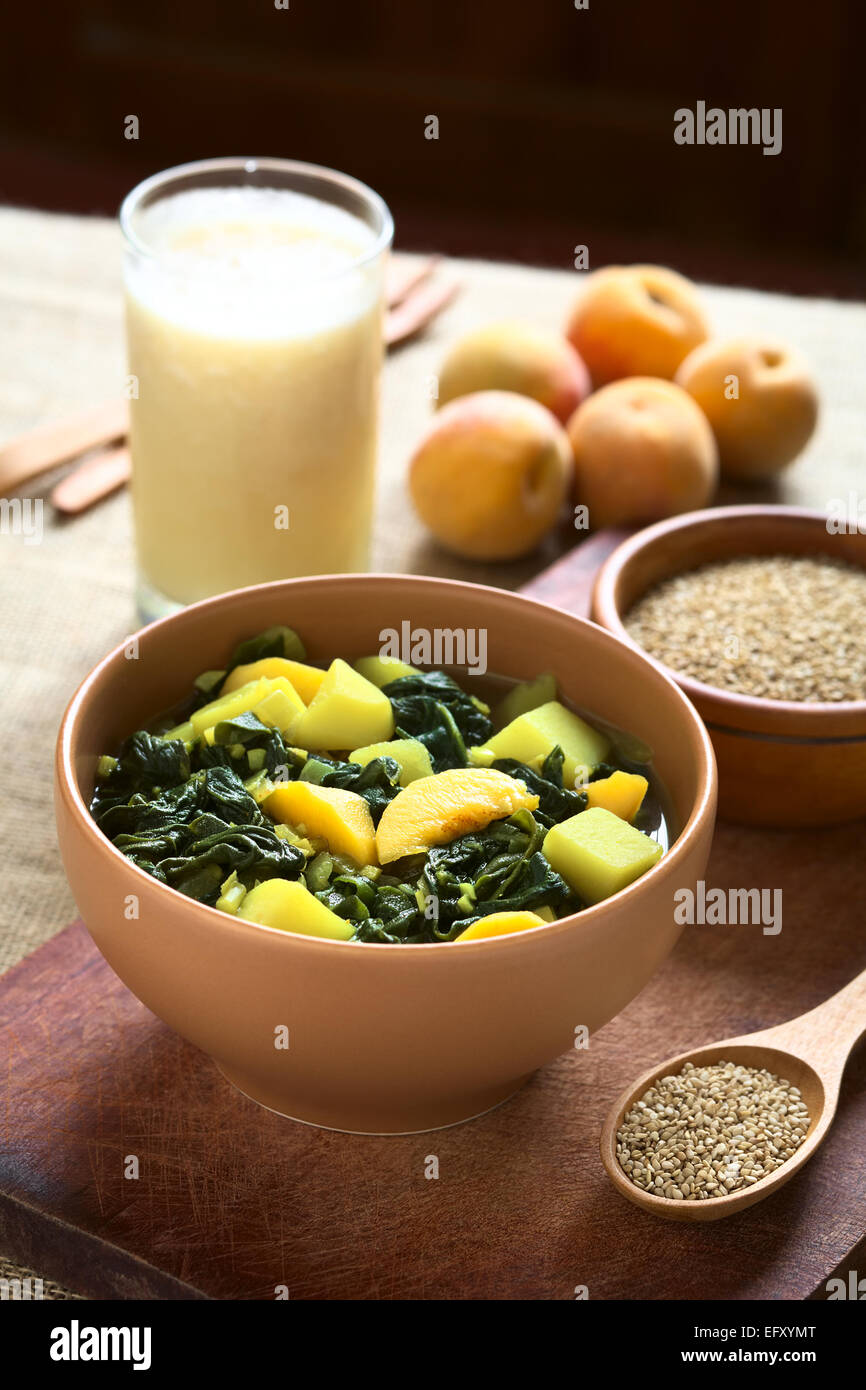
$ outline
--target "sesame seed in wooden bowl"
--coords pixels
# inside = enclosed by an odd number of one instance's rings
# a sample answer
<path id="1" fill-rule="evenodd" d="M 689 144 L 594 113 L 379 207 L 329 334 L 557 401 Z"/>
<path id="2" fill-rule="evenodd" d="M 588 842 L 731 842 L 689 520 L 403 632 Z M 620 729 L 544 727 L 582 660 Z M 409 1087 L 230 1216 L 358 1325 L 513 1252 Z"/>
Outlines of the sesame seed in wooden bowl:
<path id="1" fill-rule="evenodd" d="M 594 620 L 662 665 L 694 703 L 710 731 L 719 767 L 719 815 L 740 823 L 782 827 L 835 824 L 866 815 L 866 532 L 829 530 L 825 513 L 781 506 L 742 506 L 709 509 L 676 517 L 639 531 L 621 544 L 600 569 L 593 593 Z"/>

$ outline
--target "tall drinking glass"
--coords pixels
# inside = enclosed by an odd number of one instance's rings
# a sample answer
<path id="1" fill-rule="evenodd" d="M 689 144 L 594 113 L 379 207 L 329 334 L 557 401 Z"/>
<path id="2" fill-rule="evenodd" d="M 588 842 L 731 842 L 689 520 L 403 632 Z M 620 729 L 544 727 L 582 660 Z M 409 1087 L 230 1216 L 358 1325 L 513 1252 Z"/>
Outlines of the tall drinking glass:
<path id="1" fill-rule="evenodd" d="M 384 265 L 394 226 L 386 205 L 372 190 L 345 175 L 319 167 L 281 160 L 225 158 L 179 166 L 147 179 L 122 204 L 134 510 L 140 614 L 145 621 L 206 596 L 249 584 L 304 574 L 359 570 L 368 567 L 376 458 L 378 380 L 381 362 Z"/>

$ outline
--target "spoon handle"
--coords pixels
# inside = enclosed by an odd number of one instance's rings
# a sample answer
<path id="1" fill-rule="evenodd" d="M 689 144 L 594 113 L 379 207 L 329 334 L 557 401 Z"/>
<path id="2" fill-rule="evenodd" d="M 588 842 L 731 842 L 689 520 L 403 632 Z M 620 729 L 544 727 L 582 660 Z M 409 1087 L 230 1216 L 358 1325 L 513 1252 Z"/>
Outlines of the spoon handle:
<path id="1" fill-rule="evenodd" d="M 0 448 L 0 496 L 5 496 L 33 478 L 80 454 L 125 435 L 128 428 L 128 406 L 126 400 L 118 397 L 60 422 L 43 426 L 8 442 Z"/>
<path id="2" fill-rule="evenodd" d="M 866 1031 L 866 969 L 848 984 L 824 1002 L 803 1015 L 761 1033 L 761 1040 L 769 1045 L 777 1045 L 795 1052 L 806 1059 L 822 1075 L 841 1074 L 848 1056 L 859 1039 Z"/>

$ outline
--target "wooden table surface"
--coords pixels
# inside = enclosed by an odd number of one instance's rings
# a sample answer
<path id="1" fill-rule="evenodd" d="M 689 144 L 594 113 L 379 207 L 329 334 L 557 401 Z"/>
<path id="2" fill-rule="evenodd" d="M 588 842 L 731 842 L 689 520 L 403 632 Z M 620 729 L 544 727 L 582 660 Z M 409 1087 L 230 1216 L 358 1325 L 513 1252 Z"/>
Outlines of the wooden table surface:
<path id="1" fill-rule="evenodd" d="M 0 761 L 0 853 L 3 857 L 4 892 L 0 901 L 0 972 L 52 938 L 75 914 L 59 862 L 44 784 L 57 724 L 71 692 L 88 669 L 136 624 L 132 608 L 132 553 L 128 498 L 123 493 L 70 525 L 47 513 L 43 544 L 34 547 L 6 535 L 0 548 L 0 669 L 7 725 L 15 728 L 20 759 Z M 115 394 L 123 380 L 118 234 L 109 221 L 0 210 L 0 440 Z M 380 569 L 445 574 L 518 588 L 563 551 L 575 538 L 563 532 L 533 557 L 511 566 L 476 566 L 447 557 L 426 538 L 410 510 L 404 487 L 405 461 L 430 416 L 430 384 L 449 342 L 464 330 L 499 317 L 519 317 L 555 329 L 580 285 L 577 273 L 464 261 L 449 267 L 463 282 L 463 293 L 428 334 L 388 359 L 384 379 L 382 451 L 375 561 Z M 775 333 L 799 347 L 813 364 L 822 395 L 822 418 L 813 442 L 776 488 L 750 494 L 819 508 L 861 486 L 866 414 L 862 367 L 866 357 L 866 312 L 861 306 L 705 286 L 704 297 L 716 333 Z M 540 1122 L 536 1111 L 527 1112 L 544 1133 L 558 1124 L 557 1077 L 576 1065 L 570 1057 L 540 1078 L 498 1117 L 482 1123 L 495 1126 L 487 1170 L 504 1174 L 513 1160 L 515 1177 L 489 1189 L 501 1198 L 517 1189 L 535 1163 L 556 1187 L 568 1170 L 568 1149 L 554 1149 L 561 1167 L 551 1174 L 534 1146 L 494 1149 L 507 1143 L 512 1116 L 546 1093 L 557 1117 Z M 516 1222 L 506 1242 L 516 1267 L 553 1269 L 544 1222 L 537 1227 L 506 1206 L 475 1229 L 471 1205 L 462 1207 L 466 1268 L 473 1266 L 487 1232 Z M 652 1032 L 644 1037 L 628 1010 L 598 1037 L 597 1058 L 617 1030 L 637 1029 L 632 1059 L 637 1066 L 688 1042 L 676 1017 L 669 1028 L 645 1019 Z M 816 895 L 793 936 L 783 933 L 783 951 L 832 939 L 838 925 L 825 897 Z M 768 979 L 761 997 L 746 994 L 738 1027 L 769 1021 L 775 999 Z M 729 1285 L 743 1297 L 753 1285 L 754 1263 L 732 1259 Z M 0 1092 L 0 1114 L 7 1118 L 21 1097 L 13 1075 Z M 733 956 L 724 967 L 730 993 L 750 985 Z M 768 1281 L 788 1247 L 780 1239 L 762 1262 Z M 360 1176 L 355 1188 L 371 1199 L 390 1180 Z M 80 1288 L 91 1277 L 86 1261 L 70 1267 L 65 1277 Z M 704 1010 L 712 1003 L 693 964 L 692 987 Z M 6 1045 L 35 1044 L 20 1021 Z M 849 969 L 838 959 L 826 979 L 856 972 L 852 949 Z M 616 1082 L 604 1071 L 613 1091 L 635 1070 L 620 1061 Z M 812 1003 L 826 993 L 824 976 L 808 983 Z M 697 1042 L 714 1017 L 709 1013 L 694 1018 Z M 487 1211 L 480 1177 L 470 1185 L 482 1211 Z M 317 1289 L 322 1277 L 309 1266 L 303 1286 Z M 558 1288 L 565 1266 L 536 1287 Z M 582 1211 L 588 1200 L 578 1187 L 568 1189 Z M 655 1238 L 645 1225 L 633 1233 L 638 1242 Z M 85 1100 L 81 1114 L 95 1123 L 93 1106 Z M 807 870 L 796 862 L 793 880 L 799 884 Z M 808 865 L 812 841 L 802 840 L 804 862 Z M 526 1254 L 530 1240 L 540 1244 L 540 1255 Z M 5 1237 L 0 1226 L 0 1253 L 12 1249 Z M 568 1246 L 561 1231 L 554 1240 L 557 1251 Z M 52 1065 L 60 1060 L 43 1047 L 42 1056 Z M 814 1183 L 815 1164 L 800 1183 Z M 745 495 L 724 493 L 720 500 L 739 500 Z M 584 1105 L 583 1089 L 568 1094 Z"/>
<path id="2" fill-rule="evenodd" d="M 784 929 L 772 938 L 752 926 L 687 928 L 671 958 L 639 997 L 579 1051 L 564 1056 L 536 1074 L 517 1096 L 478 1120 L 427 1134 L 380 1138 L 327 1132 L 268 1113 L 227 1085 L 210 1059 L 168 1029 L 128 992 L 99 955 L 81 923 L 59 935 L 0 980 L 0 1062 L 5 1072 L 5 1146 L 0 1158 L 0 1242 L 16 1259 L 91 1297 L 273 1299 L 282 1285 L 292 1299 L 573 1299 L 581 1286 L 592 1299 L 801 1299 L 820 1295 L 836 1267 L 856 1267 L 866 1226 L 866 1047 L 860 1046 L 848 1066 L 836 1124 L 814 1159 L 776 1195 L 738 1215 L 712 1224 L 664 1222 L 617 1194 L 602 1169 L 597 1146 L 604 1115 L 624 1086 L 658 1059 L 704 1042 L 777 1022 L 813 1007 L 866 964 L 859 904 L 866 893 L 861 825 L 810 835 L 808 858 L 800 835 L 719 828 L 706 880 L 711 887 L 784 886 Z"/>
<path id="3" fill-rule="evenodd" d="M 0 1068 L 5 1069 L 5 1152 L 0 1155 L 0 1240 L 22 1260 L 94 1297 L 267 1299 L 283 1288 L 295 1299 L 570 1299 L 583 1287 L 595 1299 L 805 1298 L 819 1295 L 830 1272 L 856 1258 L 866 1227 L 866 1046 L 858 1048 L 846 1074 L 839 1115 L 828 1140 L 805 1170 L 769 1200 L 714 1225 L 665 1222 L 638 1209 L 613 1190 L 600 1164 L 598 1139 L 607 1110 L 624 1087 L 646 1068 L 686 1048 L 780 1023 L 817 1005 L 866 966 L 860 903 L 866 893 L 862 824 L 815 832 L 760 832 L 719 825 L 706 878 L 708 887 L 781 889 L 781 930 L 766 935 L 760 925 L 689 927 L 663 968 L 631 1005 L 579 1050 L 542 1069 L 514 1099 L 474 1121 L 428 1134 L 381 1138 L 328 1132 L 274 1116 L 228 1086 L 209 1059 L 156 1020 L 115 977 L 77 922 L 0 980 Z M 537 595 L 585 613 L 592 568 L 612 541 L 600 535 L 532 586 Z"/>

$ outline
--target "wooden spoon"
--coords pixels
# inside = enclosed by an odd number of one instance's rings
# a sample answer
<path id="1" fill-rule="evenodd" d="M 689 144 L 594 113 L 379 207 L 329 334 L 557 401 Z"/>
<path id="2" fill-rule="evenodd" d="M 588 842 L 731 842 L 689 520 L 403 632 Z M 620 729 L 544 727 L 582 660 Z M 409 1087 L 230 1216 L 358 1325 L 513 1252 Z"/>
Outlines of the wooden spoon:
<path id="1" fill-rule="evenodd" d="M 813 1155 L 826 1136 L 835 1114 L 843 1071 L 850 1052 L 866 1030 L 866 970 L 829 1000 L 799 1017 L 769 1029 L 724 1040 L 668 1059 L 644 1074 L 622 1094 L 609 1113 L 601 1135 L 600 1148 L 605 1169 L 620 1193 L 639 1206 L 667 1219 L 707 1221 L 730 1215 L 766 1198 L 785 1184 Z M 725 1061 L 764 1069 L 798 1087 L 810 1114 L 810 1123 L 806 1137 L 796 1153 L 775 1171 L 753 1184 L 714 1198 L 692 1200 L 669 1199 L 646 1192 L 632 1183 L 619 1165 L 616 1149 L 617 1133 L 626 1114 L 652 1084 L 664 1076 L 678 1073 L 687 1061 L 699 1066 Z"/>
<path id="2" fill-rule="evenodd" d="M 124 485 L 131 477 L 131 460 L 128 448 L 124 444 L 111 449 L 104 449 L 92 454 L 68 473 L 53 488 L 49 500 L 57 511 L 68 516 L 76 515 L 86 510 Z"/>
<path id="3" fill-rule="evenodd" d="M 390 259 L 386 270 L 385 283 L 385 296 L 387 308 L 392 308 L 400 303 L 423 283 L 428 280 L 441 262 L 442 257 L 438 255 L 429 256 L 417 262 L 395 253 Z"/>
<path id="4" fill-rule="evenodd" d="M 393 347 L 413 337 L 449 305 L 461 288 L 456 281 L 429 282 L 425 279 L 411 291 L 395 306 L 390 308 L 385 316 L 384 339 L 387 347 Z"/>
<path id="5" fill-rule="evenodd" d="M 43 426 L 0 446 L 0 496 L 6 496 L 27 481 L 88 450 L 125 436 L 128 426 L 128 406 L 124 399 L 116 398 L 54 424 Z"/>

